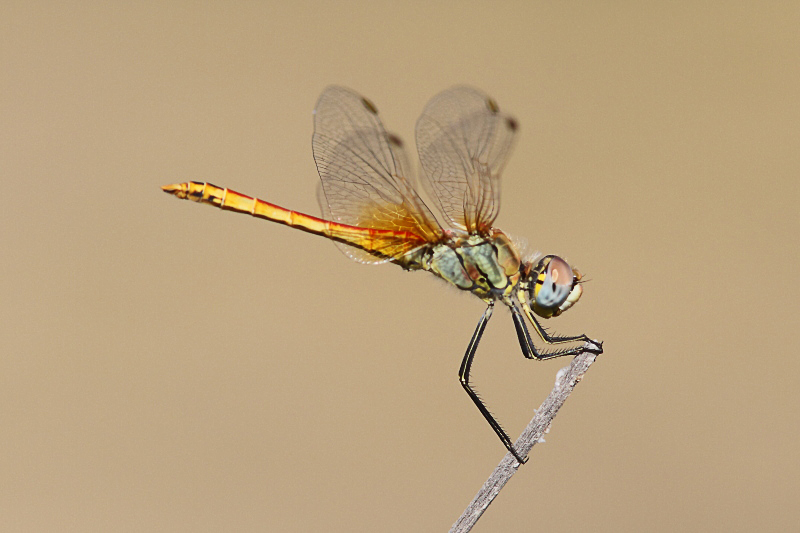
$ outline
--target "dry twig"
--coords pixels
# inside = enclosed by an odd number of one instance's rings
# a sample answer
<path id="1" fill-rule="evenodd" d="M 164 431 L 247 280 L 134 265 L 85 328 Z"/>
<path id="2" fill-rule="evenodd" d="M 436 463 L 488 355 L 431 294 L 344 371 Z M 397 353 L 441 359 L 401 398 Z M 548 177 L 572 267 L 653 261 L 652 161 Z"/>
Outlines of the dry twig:
<path id="1" fill-rule="evenodd" d="M 598 356 L 593 353 L 586 352 L 575 357 L 569 366 L 561 369 L 557 375 L 555 386 L 521 435 L 514 444 L 515 449 L 525 458 L 533 447 L 542 437 L 549 427 L 553 419 L 574 388 Z M 451 529 L 449 533 L 465 533 L 469 532 L 500 491 L 518 469 L 520 464 L 511 454 L 507 453 L 461 516 Z"/>

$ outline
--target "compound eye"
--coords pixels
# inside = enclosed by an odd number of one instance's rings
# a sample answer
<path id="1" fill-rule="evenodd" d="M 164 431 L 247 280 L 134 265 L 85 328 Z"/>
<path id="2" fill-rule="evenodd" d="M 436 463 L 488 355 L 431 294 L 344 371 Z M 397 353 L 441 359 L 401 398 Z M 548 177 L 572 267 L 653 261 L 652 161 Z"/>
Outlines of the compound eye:
<path id="1" fill-rule="evenodd" d="M 558 256 L 554 256 L 548 266 L 548 272 L 553 282 L 557 285 L 571 287 L 573 283 L 573 271 L 569 264 Z"/>
<path id="2" fill-rule="evenodd" d="M 541 307 L 547 309 L 557 308 L 564 303 L 569 295 L 574 283 L 573 272 L 568 263 L 562 259 L 556 256 L 552 256 L 545 272 L 541 273 L 536 281 L 535 300 L 536 304 Z"/>

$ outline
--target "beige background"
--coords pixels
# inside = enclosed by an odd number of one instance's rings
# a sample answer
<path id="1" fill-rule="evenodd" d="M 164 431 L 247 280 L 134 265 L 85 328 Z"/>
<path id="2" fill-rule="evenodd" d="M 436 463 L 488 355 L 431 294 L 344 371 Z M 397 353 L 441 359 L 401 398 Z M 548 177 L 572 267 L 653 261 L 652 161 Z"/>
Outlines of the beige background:
<path id="1" fill-rule="evenodd" d="M 555 2 L 137 3 L 3 3 L 0 12 L 0 246 L 0 531 L 447 531 L 505 451 L 457 383 L 458 366 L 483 305 L 424 274 L 352 263 L 324 240 L 272 224 L 169 198 L 158 187 L 189 179 L 212 182 L 316 215 L 311 113 L 318 94 L 331 82 L 351 86 L 376 102 L 388 127 L 412 141 L 413 124 L 428 98 L 454 83 L 469 83 L 489 92 L 522 123 L 520 141 L 505 173 L 503 209 L 497 225 L 540 250 L 565 255 L 591 278 L 580 306 L 551 324 L 564 333 L 584 332 L 605 340 L 606 351 L 562 411 L 547 439 L 486 514 L 474 531 L 785 531 L 800 524 L 798 386 L 798 177 L 800 173 L 800 3 Z M 522 359 L 509 315 L 503 311 L 491 322 L 473 371 L 477 386 L 513 437 L 521 431 L 566 361 L 535 363 Z"/>

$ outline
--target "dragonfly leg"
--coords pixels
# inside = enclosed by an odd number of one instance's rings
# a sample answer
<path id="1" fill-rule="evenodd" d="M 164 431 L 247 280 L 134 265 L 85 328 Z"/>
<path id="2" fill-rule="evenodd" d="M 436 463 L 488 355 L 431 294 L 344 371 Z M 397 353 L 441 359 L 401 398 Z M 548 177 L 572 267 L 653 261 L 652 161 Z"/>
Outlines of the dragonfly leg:
<path id="1" fill-rule="evenodd" d="M 590 343 L 594 346 L 590 348 L 584 346 L 550 351 L 537 349 L 532 341 L 523 317 L 516 304 L 512 302 L 510 308 L 520 344 L 524 356 L 530 359 L 545 360 L 563 356 L 576 355 L 587 352 L 602 354 L 602 344 L 594 341 L 585 335 L 571 336 L 552 336 L 547 333 L 532 314 L 525 309 L 527 316 L 533 325 L 536 331 L 545 343 L 552 345 L 561 343 L 581 341 Z"/>
<path id="2" fill-rule="evenodd" d="M 487 308 L 479 322 L 470 342 L 462 362 L 459 372 L 460 381 L 462 386 L 473 401 L 481 413 L 498 436 L 508 450 L 521 464 L 525 463 L 527 459 L 522 458 L 514 448 L 511 440 L 507 434 L 495 419 L 481 399 L 469 384 L 469 378 L 471 366 L 479 343 L 486 326 L 492 315 L 494 305 L 494 301 L 490 301 Z"/>

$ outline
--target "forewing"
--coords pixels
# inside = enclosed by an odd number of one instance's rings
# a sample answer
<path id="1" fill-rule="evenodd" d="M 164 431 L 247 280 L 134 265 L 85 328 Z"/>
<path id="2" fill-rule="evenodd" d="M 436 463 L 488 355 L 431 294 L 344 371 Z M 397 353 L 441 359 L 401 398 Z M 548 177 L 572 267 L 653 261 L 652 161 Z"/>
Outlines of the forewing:
<path id="1" fill-rule="evenodd" d="M 399 235 L 403 233 L 412 234 L 423 242 L 435 242 L 441 237 L 442 231 L 431 212 L 413 188 L 407 174 L 410 170 L 399 139 L 386 133 L 373 104 L 358 94 L 345 88 L 332 86 L 326 89 L 321 96 L 315 109 L 313 151 L 323 190 L 320 202 L 324 214 L 335 222 L 365 228 L 394 231 Z M 364 251 L 347 249 L 346 254 L 361 262 L 383 262 L 386 258 L 369 257 Z M 403 246 L 387 246 L 387 251 L 406 253 Z"/>
<path id="2" fill-rule="evenodd" d="M 500 177 L 513 145 L 517 124 L 514 119 L 501 113 L 496 102 L 482 92 L 469 87 L 459 86 L 447 90 L 434 97 L 426 106 L 416 125 L 416 139 L 427 188 L 453 226 L 471 232 L 485 232 L 491 227 L 498 214 L 500 205 Z"/>
<path id="3" fill-rule="evenodd" d="M 394 258 L 399 257 L 426 243 L 421 237 L 414 239 L 409 239 L 407 235 L 384 234 L 377 237 L 369 237 L 371 246 L 376 251 L 372 253 L 341 241 L 334 240 L 334 244 L 348 257 L 357 262 L 368 264 L 378 264 L 387 262 Z M 324 218 L 331 220 L 334 219 L 329 206 L 321 183 L 317 190 L 317 197 Z M 331 232 L 333 237 L 347 237 L 347 235 L 338 235 L 335 230 Z"/>

